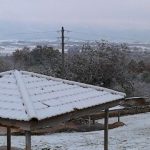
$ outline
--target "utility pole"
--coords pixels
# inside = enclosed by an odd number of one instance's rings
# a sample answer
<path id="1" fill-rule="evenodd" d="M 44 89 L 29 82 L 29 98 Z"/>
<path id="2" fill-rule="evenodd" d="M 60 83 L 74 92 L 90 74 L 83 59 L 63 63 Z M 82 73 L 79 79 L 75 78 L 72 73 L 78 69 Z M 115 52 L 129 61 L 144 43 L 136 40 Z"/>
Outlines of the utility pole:
<path id="1" fill-rule="evenodd" d="M 65 73 L 65 64 L 64 59 L 65 61 L 64 56 L 64 45 L 65 47 L 64 38 L 64 30 L 65 32 L 64 27 L 62 27 L 61 30 L 61 39 L 62 53 L 62 76 L 64 79 Z"/>

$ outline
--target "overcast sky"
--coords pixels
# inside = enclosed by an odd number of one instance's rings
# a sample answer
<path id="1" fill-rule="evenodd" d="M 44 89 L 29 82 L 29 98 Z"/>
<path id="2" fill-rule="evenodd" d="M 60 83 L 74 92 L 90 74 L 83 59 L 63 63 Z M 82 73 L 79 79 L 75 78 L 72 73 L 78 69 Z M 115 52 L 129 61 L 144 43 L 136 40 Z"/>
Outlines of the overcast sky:
<path id="1" fill-rule="evenodd" d="M 150 31 L 150 0 L 0 0 L 0 31 L 3 30 L 5 25 L 10 23 L 14 25 L 21 24 L 27 25 L 27 28 L 33 30 L 35 24 L 41 27 L 41 26 L 45 27 L 50 26 L 54 28 L 62 25 L 66 26 L 70 28 L 85 28 L 111 30 L 128 30 L 136 32 Z M 8 29 L 5 27 L 6 31 Z"/>

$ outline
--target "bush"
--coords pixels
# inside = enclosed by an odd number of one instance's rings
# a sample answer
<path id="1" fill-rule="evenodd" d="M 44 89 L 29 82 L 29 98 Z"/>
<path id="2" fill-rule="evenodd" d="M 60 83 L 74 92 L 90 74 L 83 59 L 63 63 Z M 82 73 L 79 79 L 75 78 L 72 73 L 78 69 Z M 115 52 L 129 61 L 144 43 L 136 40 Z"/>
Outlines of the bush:
<path id="1" fill-rule="evenodd" d="M 142 77 L 142 81 L 147 82 L 145 83 L 150 83 L 150 72 L 146 71 L 144 73 L 143 71 Z"/>

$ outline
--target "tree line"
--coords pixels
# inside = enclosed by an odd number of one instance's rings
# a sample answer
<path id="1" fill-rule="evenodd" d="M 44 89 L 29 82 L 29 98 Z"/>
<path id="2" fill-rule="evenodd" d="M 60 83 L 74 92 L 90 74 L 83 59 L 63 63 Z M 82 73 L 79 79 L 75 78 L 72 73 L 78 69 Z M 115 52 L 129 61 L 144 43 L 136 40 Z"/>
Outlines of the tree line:
<path id="1" fill-rule="evenodd" d="M 150 70 L 149 65 L 142 60 L 138 61 L 130 57 L 131 54 L 130 49 L 126 44 L 120 44 L 112 43 L 104 41 L 96 42 L 94 44 L 88 43 L 83 44 L 81 47 L 75 47 L 75 49 L 71 48 L 65 55 L 65 68 L 64 75 L 62 75 L 62 55 L 60 51 L 52 47 L 44 46 L 37 46 L 31 50 L 28 48 L 19 49 L 14 52 L 12 56 L 1 57 L 0 62 L 0 71 L 3 71 L 11 69 L 15 69 L 31 71 L 60 78 L 63 77 L 68 80 L 71 80 L 99 86 L 101 86 L 121 91 L 126 92 L 128 96 L 134 96 L 137 92 L 136 87 L 139 83 L 143 83 L 147 84 L 150 83 Z"/>

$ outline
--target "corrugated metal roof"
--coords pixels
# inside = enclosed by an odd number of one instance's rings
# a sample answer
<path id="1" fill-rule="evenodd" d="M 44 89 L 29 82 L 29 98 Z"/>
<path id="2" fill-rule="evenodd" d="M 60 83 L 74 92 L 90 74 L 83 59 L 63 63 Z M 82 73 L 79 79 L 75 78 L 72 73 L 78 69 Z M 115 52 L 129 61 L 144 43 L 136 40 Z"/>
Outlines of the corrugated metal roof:
<path id="1" fill-rule="evenodd" d="M 56 78 L 43 75 L 30 72 L 13 70 L 6 72 L 0 73 L 0 118 L 6 118 L 20 120 L 28 121 L 34 118 L 41 120 L 46 118 L 55 116 L 67 113 L 72 111 L 75 109 L 81 109 L 90 107 L 98 105 L 115 100 L 117 100 L 125 97 L 125 93 L 118 92 L 104 88 L 99 87 L 71 81 Z"/>

